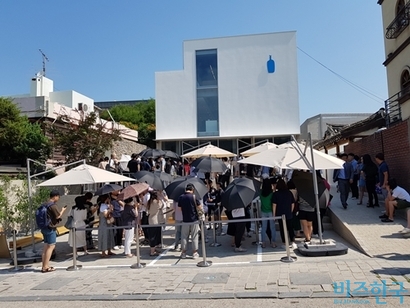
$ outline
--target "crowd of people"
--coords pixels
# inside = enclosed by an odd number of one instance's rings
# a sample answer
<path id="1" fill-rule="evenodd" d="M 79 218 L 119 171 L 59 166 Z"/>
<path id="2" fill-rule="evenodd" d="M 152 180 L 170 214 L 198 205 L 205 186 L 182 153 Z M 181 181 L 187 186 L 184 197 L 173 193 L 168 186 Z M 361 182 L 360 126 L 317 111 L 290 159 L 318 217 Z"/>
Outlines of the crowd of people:
<path id="1" fill-rule="evenodd" d="M 212 229 L 211 220 L 220 220 L 224 212 L 229 221 L 226 233 L 232 237 L 232 246 L 235 252 L 242 252 L 246 251 L 242 244 L 246 237 L 250 237 L 251 223 L 241 222 L 236 220 L 251 217 L 251 204 L 240 209 L 229 210 L 223 207 L 221 202 L 224 191 L 233 177 L 261 178 L 260 209 L 254 218 L 268 218 L 261 221 L 262 248 L 270 247 L 276 248 L 280 240 L 284 246 L 286 232 L 290 242 L 290 248 L 297 248 L 296 239 L 301 237 L 306 245 L 319 233 L 318 215 L 315 204 L 309 204 L 299 193 L 290 173 L 280 173 L 278 168 L 238 164 L 227 159 L 222 159 L 228 171 L 220 173 L 203 173 L 191 167 L 189 159 L 183 162 L 161 156 L 156 159 L 148 159 L 133 153 L 127 167 L 131 175 L 141 170 L 166 172 L 174 177 L 189 174 L 202 179 L 207 186 L 207 192 L 201 200 L 196 197 L 194 185 L 187 184 L 185 193 L 177 200 L 169 200 L 164 190 L 155 191 L 151 188 L 137 196 L 122 201 L 118 200 L 119 190 L 98 197 L 96 204 L 92 203 L 93 194 L 89 192 L 76 198 L 70 214 L 73 218 L 76 232 L 70 231 L 69 240 L 70 246 L 74 246 L 74 236 L 76 249 L 81 248 L 86 255 L 94 246 L 91 231 L 80 230 L 98 223 L 98 249 L 101 253 L 101 257 L 105 258 L 115 254 L 115 250 L 124 249 L 124 257 L 132 257 L 131 244 L 137 238 L 142 237 L 141 245 L 150 245 L 149 256 L 157 256 L 161 251 L 161 224 L 165 223 L 170 206 L 176 223 L 174 251 L 181 251 L 180 258 L 186 258 L 189 239 L 192 243 L 192 258 L 198 258 L 198 242 L 200 238 L 200 220 L 208 221 L 208 229 Z M 410 194 L 397 184 L 396 180 L 390 177 L 388 166 L 382 153 L 376 154 L 374 162 L 369 154 L 358 156 L 350 153 L 337 155 L 344 161 L 343 168 L 334 170 L 333 180 L 337 185 L 342 207 L 348 209 L 349 193 L 358 205 L 362 205 L 366 191 L 368 196 L 367 207 L 379 206 L 378 194 L 382 195 L 385 202 L 385 213 L 379 217 L 384 222 L 393 222 L 395 210 L 410 207 Z M 47 230 L 42 230 L 46 244 L 43 255 L 43 271 L 53 271 L 48 265 L 50 251 L 55 243 L 55 237 Z M 65 209 L 58 211 L 55 206 L 59 196 L 54 190 L 50 196 L 51 230 L 58 224 Z M 99 168 L 120 173 L 119 161 L 115 154 L 100 160 Z M 280 239 L 276 235 L 276 221 L 273 217 L 286 216 L 286 231 L 282 219 L 278 219 Z M 328 192 L 331 185 L 317 172 L 318 183 L 322 182 Z M 330 203 L 320 207 L 319 215 L 322 220 Z M 215 224 L 218 234 L 222 234 L 222 224 Z M 410 234 L 410 224 L 401 231 Z M 139 229 L 135 230 L 137 220 Z M 156 227 L 146 227 L 152 224 Z"/>

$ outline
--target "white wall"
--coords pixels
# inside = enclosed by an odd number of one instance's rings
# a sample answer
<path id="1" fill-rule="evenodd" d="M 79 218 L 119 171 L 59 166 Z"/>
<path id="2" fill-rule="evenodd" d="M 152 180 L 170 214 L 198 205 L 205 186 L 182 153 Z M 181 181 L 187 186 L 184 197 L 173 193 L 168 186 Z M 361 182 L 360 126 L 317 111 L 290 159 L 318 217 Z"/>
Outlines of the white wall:
<path id="1" fill-rule="evenodd" d="M 62 105 L 69 107 L 73 109 L 78 109 L 78 104 L 80 103 L 87 104 L 89 109 L 88 108 L 88 112 L 92 112 L 94 109 L 94 100 L 86 96 L 74 91 L 68 90 L 70 91 L 62 91 L 54 92 L 50 93 L 50 99 L 52 102 L 56 102 Z"/>
<path id="2" fill-rule="evenodd" d="M 193 138 L 197 138 L 196 111 L 196 93 L 195 50 L 217 49 L 218 59 L 219 130 L 219 137 L 259 136 L 299 134 L 299 114 L 296 48 L 296 32 L 291 32 L 264 34 L 186 41 L 184 43 L 184 70 L 176 72 L 156 72 L 156 138 L 159 140 Z M 277 65 L 274 74 L 268 74 L 266 66 L 270 54 Z"/>

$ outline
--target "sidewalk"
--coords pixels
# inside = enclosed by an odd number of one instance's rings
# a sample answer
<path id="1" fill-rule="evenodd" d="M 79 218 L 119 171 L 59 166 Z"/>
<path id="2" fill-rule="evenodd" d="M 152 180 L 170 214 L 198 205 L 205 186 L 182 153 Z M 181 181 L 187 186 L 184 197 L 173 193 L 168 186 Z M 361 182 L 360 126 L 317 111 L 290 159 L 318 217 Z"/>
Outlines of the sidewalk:
<path id="1" fill-rule="evenodd" d="M 257 237 L 247 238 L 243 246 L 249 250 L 241 254 L 233 252 L 229 235 L 216 238 L 223 246 L 210 248 L 212 231 L 207 231 L 210 239 L 206 246 L 207 260 L 214 263 L 209 267 L 197 267 L 196 264 L 203 259 L 179 259 L 180 252 L 175 252 L 170 249 L 173 245 L 173 229 L 168 227 L 164 234 L 164 244 L 165 248 L 160 256 L 155 258 L 149 257 L 149 248 L 145 246 L 141 248 L 141 262 L 146 263 L 147 267 L 139 269 L 130 269 L 136 260 L 117 255 L 111 258 L 100 258 L 97 251 L 87 256 L 80 256 L 77 263 L 84 267 L 79 271 L 67 272 L 66 268 L 72 265 L 72 251 L 67 244 L 68 235 L 58 237 L 57 258 L 52 264 L 58 271 L 47 273 L 40 273 L 40 264 L 35 264 L 17 272 L 9 271 L 9 260 L 0 259 L 0 301 L 65 300 L 124 300 L 250 298 L 334 298 L 375 296 L 371 294 L 334 293 L 333 282 L 344 283 L 350 281 L 353 289 L 354 283 L 362 282 L 369 287 L 371 283 L 376 282 L 390 290 L 399 288 L 394 282 L 401 282 L 406 289 L 410 289 L 410 270 L 408 266 L 408 259 L 393 257 L 397 255 L 404 256 L 405 248 L 401 247 L 388 251 L 384 245 L 367 244 L 379 235 L 391 236 L 387 231 L 392 228 L 401 229 L 399 225 L 387 226 L 377 222 L 369 212 L 377 214 L 379 209 L 369 209 L 364 206 L 351 205 L 346 211 L 338 212 L 342 208 L 337 194 L 333 194 L 332 211 L 342 219 L 346 219 L 346 228 L 359 238 L 364 247 L 374 247 L 375 254 L 372 259 L 358 250 L 331 230 L 325 230 L 323 237 L 343 243 L 349 247 L 348 255 L 325 257 L 305 257 L 298 254 L 297 250 L 291 254 L 299 257 L 295 263 L 284 263 L 279 260 L 286 255 L 283 248 L 262 248 L 252 243 Z M 404 246 L 406 239 L 395 238 L 399 246 Z M 365 231 L 375 235 L 369 236 L 361 236 Z M 276 237 L 277 241 L 281 238 L 277 232 Z M 387 291 L 387 296 L 394 295 Z M 40 250 L 42 245 L 38 244 Z M 202 248 L 200 254 L 202 258 Z"/>

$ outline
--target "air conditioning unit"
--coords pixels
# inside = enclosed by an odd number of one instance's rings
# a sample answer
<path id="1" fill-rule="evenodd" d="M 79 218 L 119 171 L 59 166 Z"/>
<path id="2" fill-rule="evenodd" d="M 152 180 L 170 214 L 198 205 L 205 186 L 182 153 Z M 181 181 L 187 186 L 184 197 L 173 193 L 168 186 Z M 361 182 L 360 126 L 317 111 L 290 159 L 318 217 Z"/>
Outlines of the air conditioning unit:
<path id="1" fill-rule="evenodd" d="M 89 109 L 88 105 L 87 104 L 79 103 L 78 104 L 78 110 L 81 111 L 87 112 Z"/>

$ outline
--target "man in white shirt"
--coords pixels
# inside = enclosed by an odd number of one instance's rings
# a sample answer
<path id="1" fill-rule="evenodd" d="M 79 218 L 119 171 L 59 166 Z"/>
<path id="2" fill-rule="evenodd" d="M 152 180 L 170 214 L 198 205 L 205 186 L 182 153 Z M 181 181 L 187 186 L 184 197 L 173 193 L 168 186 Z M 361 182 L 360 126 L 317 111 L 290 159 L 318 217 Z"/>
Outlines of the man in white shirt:
<path id="1" fill-rule="evenodd" d="M 402 209 L 410 207 L 410 195 L 406 190 L 401 187 L 397 185 L 396 180 L 392 178 L 392 179 L 388 180 L 386 187 L 388 194 L 386 201 L 388 202 L 388 207 L 386 212 L 387 213 L 379 217 L 382 219 L 382 222 L 394 222 L 393 214 L 395 209 Z"/>

